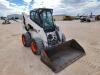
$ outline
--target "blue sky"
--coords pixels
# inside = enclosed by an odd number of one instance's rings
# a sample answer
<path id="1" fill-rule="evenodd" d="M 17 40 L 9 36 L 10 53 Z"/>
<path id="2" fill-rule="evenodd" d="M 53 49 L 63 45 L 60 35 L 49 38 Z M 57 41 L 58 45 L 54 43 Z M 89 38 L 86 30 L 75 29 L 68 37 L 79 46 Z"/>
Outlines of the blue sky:
<path id="1" fill-rule="evenodd" d="M 22 0 L 9 0 L 10 3 L 15 3 L 17 5 L 24 5 L 24 1 Z"/>
<path id="2" fill-rule="evenodd" d="M 84 14 L 87 15 L 91 13 L 92 11 L 94 15 L 95 14 L 100 14 L 100 0 L 0 0 L 0 16 L 4 15 L 5 16 L 11 14 L 21 14 L 22 12 L 26 12 L 28 14 L 30 10 L 35 9 L 33 8 L 38 8 L 43 7 L 50 8 L 54 9 L 54 13 L 55 15 L 62 14 L 71 15 L 75 15 L 80 14 L 80 15 Z"/>

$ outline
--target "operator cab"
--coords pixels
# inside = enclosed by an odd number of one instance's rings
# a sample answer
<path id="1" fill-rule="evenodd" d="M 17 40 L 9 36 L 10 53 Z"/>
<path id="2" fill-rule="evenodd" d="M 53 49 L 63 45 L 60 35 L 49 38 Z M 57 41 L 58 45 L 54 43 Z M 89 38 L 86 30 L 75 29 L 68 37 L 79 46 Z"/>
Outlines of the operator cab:
<path id="1" fill-rule="evenodd" d="M 53 13 L 53 9 L 43 8 L 38 8 L 40 9 L 35 9 L 30 12 L 30 19 L 36 23 L 38 25 L 43 28 L 45 32 L 51 32 L 55 31 L 55 27 L 52 14 Z"/>

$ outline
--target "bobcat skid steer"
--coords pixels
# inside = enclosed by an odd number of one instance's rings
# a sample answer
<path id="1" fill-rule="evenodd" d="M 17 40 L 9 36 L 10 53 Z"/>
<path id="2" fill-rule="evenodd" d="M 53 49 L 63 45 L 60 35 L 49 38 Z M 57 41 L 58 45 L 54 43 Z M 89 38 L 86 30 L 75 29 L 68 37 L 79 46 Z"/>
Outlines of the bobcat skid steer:
<path id="1" fill-rule="evenodd" d="M 30 15 L 28 17 L 24 12 L 23 15 L 23 24 L 24 22 L 23 28 L 22 41 L 24 46 L 27 47 L 31 47 L 32 52 L 37 55 L 40 55 L 41 57 L 41 61 L 54 71 L 56 73 L 62 70 L 73 62 L 80 58 L 81 57 L 85 54 L 84 50 L 74 39 L 67 41 L 66 42 L 65 35 L 60 31 L 59 27 L 54 24 L 52 13 L 53 13 L 53 9 L 43 8 L 37 8 L 39 9 L 35 9 L 30 11 Z"/>

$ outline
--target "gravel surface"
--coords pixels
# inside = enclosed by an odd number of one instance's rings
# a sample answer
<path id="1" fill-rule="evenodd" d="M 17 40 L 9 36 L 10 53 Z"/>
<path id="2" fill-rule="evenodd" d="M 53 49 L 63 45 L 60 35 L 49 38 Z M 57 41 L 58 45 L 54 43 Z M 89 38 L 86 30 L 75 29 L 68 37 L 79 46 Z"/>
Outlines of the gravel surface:
<path id="1" fill-rule="evenodd" d="M 66 36 L 66 38 L 67 40 L 72 39 L 76 39 L 81 46 L 85 49 L 86 55 L 66 68 L 62 71 L 58 73 L 56 73 L 52 72 L 49 68 L 40 61 L 40 57 L 39 56 L 35 56 L 32 52 L 30 48 L 27 48 L 23 47 L 21 40 L 22 26 L 23 24 L 20 22 L 12 22 L 12 24 L 4 25 L 1 24 L 2 22 L 1 20 L 0 22 L 0 75 L 100 75 L 100 22 L 82 23 L 81 23 L 78 21 L 59 21 L 55 23 L 59 26 Z"/>

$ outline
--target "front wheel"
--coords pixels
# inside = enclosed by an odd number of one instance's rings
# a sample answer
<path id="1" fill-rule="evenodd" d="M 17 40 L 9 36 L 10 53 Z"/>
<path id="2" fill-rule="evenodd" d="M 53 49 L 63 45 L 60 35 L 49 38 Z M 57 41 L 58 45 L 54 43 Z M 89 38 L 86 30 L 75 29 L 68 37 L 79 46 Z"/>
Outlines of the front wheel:
<path id="1" fill-rule="evenodd" d="M 31 48 L 32 52 L 36 55 L 40 55 L 41 51 L 39 50 L 43 49 L 43 42 L 39 39 L 33 39 L 31 43 Z"/>

